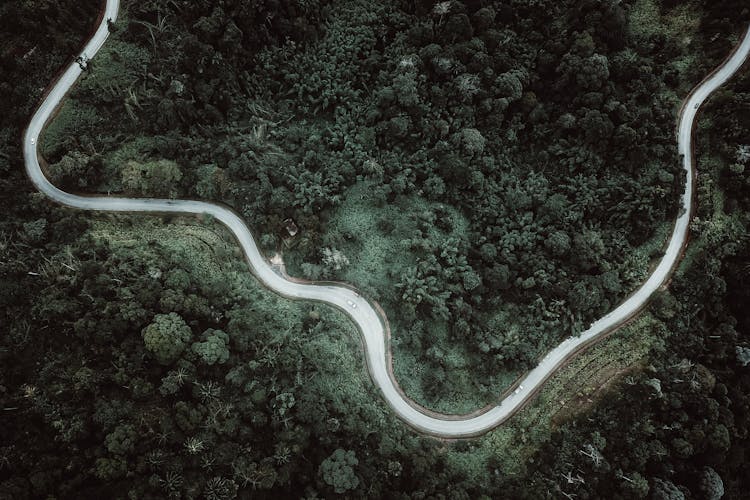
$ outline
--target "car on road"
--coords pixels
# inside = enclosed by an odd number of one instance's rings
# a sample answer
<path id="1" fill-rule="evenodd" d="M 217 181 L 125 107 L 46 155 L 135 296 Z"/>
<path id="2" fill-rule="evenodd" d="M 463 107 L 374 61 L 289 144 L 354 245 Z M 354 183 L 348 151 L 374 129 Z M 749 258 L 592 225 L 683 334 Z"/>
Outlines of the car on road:
<path id="1" fill-rule="evenodd" d="M 353 308 L 354 309 L 356 309 L 357 305 L 352 301 L 351 300 L 347 300 L 347 304 Z"/>

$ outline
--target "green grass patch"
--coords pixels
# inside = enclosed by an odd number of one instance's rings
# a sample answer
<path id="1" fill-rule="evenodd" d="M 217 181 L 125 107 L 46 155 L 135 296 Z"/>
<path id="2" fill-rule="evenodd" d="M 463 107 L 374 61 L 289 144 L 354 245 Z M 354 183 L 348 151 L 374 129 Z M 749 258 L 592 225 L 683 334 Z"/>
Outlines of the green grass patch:
<path id="1" fill-rule="evenodd" d="M 395 375 L 405 392 L 416 401 L 438 411 L 453 412 L 468 412 L 486 403 L 486 396 L 475 382 L 474 372 L 471 368 L 471 357 L 465 344 L 450 338 L 448 323 L 438 320 L 423 320 L 420 324 L 429 335 L 426 339 L 408 323 L 401 320 L 403 313 L 400 307 L 401 292 L 396 287 L 408 268 L 417 265 L 418 253 L 409 248 L 408 240 L 415 237 L 420 231 L 419 217 L 421 213 L 443 207 L 441 225 L 446 231 L 435 225 L 426 228 L 429 237 L 438 241 L 453 238 L 466 241 L 469 222 L 453 208 L 414 197 L 402 197 L 389 204 L 380 204 L 372 194 L 371 182 L 360 182 L 351 188 L 325 228 L 325 240 L 346 255 L 350 263 L 335 278 L 358 287 L 366 296 L 380 302 L 386 312 L 392 328 L 392 345 Z M 430 348 L 442 351 L 446 360 L 445 375 L 441 382 L 442 389 L 440 397 L 436 398 L 423 394 L 421 387 L 426 378 L 432 376 L 424 362 L 425 352 Z"/>
<path id="2" fill-rule="evenodd" d="M 464 241 L 467 237 L 468 223 L 463 216 L 451 207 L 430 202 L 415 196 L 401 197 L 391 203 L 381 204 L 372 192 L 373 183 L 362 181 L 349 189 L 324 229 L 325 233 L 324 242 L 345 253 L 350 263 L 335 277 L 375 294 L 372 298 L 382 301 L 384 305 L 392 301 L 397 302 L 398 292 L 395 287 L 407 268 L 416 265 L 418 254 L 408 248 L 408 240 L 415 237 L 419 231 L 418 217 L 420 213 L 433 210 L 439 205 L 446 208 L 447 216 L 446 226 L 451 226 L 451 230 L 446 233 L 432 226 L 428 230 L 429 237 L 437 239 L 455 238 Z"/>
<path id="3" fill-rule="evenodd" d="M 84 149 L 80 146 L 87 146 L 91 138 L 96 132 L 97 128 L 103 124 L 104 120 L 95 107 L 72 98 L 65 101 L 56 116 L 45 129 L 40 140 L 42 155 L 50 161 L 56 161 L 67 151 L 73 149 Z"/>

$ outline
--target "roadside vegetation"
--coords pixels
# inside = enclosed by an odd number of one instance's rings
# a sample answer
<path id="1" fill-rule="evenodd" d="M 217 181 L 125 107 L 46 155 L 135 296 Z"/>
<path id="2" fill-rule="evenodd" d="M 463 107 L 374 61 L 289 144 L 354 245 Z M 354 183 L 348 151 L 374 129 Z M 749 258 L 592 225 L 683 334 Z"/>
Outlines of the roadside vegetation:
<path id="1" fill-rule="evenodd" d="M 463 411 L 495 399 L 498 390 L 564 337 L 576 334 L 617 304 L 643 280 L 650 261 L 660 255 L 660 237 L 674 216 L 683 178 L 673 146 L 673 127 L 681 98 L 697 79 L 677 60 L 703 51 L 696 33 L 702 11 L 699 3 L 669 8 L 644 0 L 632 3 L 516 2 L 484 6 L 458 2 L 369 2 L 349 1 L 278 4 L 257 9 L 126 1 L 114 35 L 43 139 L 52 177 L 67 189 L 149 196 L 187 196 L 226 202 L 243 214 L 267 253 L 282 251 L 294 276 L 348 281 L 382 304 L 392 324 L 396 369 L 408 394 L 423 404 L 444 411 Z M 292 219 L 299 232 L 289 239 L 286 220 Z M 264 19 L 263 30 L 250 28 Z"/>
<path id="2" fill-rule="evenodd" d="M 325 2 L 162 2 L 128 2 L 115 33 L 49 129 L 43 145 L 52 178 L 65 190 L 187 197 L 224 201 L 243 213 L 267 252 L 282 251 L 293 275 L 351 282 L 383 305 L 392 323 L 396 375 L 410 396 L 437 410 L 467 411 L 491 400 L 550 346 L 608 310 L 640 282 L 666 233 L 681 189 L 672 133 L 680 97 L 726 55 L 750 12 L 738 2 L 504 2 L 482 7 L 472 2 L 404 3 Z M 748 76 L 716 95 L 699 130 L 699 210 L 688 257 L 668 291 L 658 295 L 647 313 L 557 374 L 531 405 L 502 427 L 477 440 L 446 443 L 416 435 L 393 416 L 369 381 L 356 332 L 340 313 L 323 306 L 285 301 L 257 286 L 228 234 L 209 220 L 95 215 L 60 209 L 35 193 L 23 174 L 19 137 L 43 85 L 89 31 L 99 5 L 58 2 L 10 2 L 0 7 L 4 46 L 0 84 L 13 97 L 3 105 L 0 158 L 0 419 L 0 498 L 158 497 L 551 498 L 719 498 L 740 498 L 746 490 L 750 342 L 747 335 L 748 225 Z M 47 13 L 49 30 L 38 27 L 37 9 Z M 290 238 L 285 219 L 292 218 L 300 232 Z"/>
<path id="3" fill-rule="evenodd" d="M 750 156 L 750 114 L 750 76 L 746 68 L 712 98 L 702 115 L 697 134 L 698 174 L 698 209 L 691 228 L 693 237 L 688 255 L 667 292 L 657 295 L 650 308 L 661 329 L 670 333 L 653 347 L 643 370 L 622 378 L 615 392 L 582 418 L 574 419 L 558 429 L 533 458 L 533 465 L 516 485 L 531 497 L 542 496 L 551 490 L 582 498 L 742 498 L 746 495 L 749 473 L 747 461 L 750 390 L 750 323 L 747 310 L 750 275 L 750 207 L 748 195 Z"/>

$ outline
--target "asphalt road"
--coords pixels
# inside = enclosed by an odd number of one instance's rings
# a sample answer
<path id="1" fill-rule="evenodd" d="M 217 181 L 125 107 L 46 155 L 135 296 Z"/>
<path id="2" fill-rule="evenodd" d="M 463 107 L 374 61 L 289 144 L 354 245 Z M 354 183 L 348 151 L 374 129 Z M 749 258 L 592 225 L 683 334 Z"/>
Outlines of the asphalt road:
<path id="1" fill-rule="evenodd" d="M 86 197 L 67 193 L 52 185 L 42 172 L 37 155 L 38 137 L 55 110 L 83 71 L 77 63 L 72 64 L 58 80 L 32 118 L 24 137 L 24 154 L 27 173 L 37 188 L 56 202 L 79 209 L 118 212 L 209 214 L 224 224 L 234 233 L 246 256 L 253 273 L 267 288 L 288 298 L 320 301 L 337 307 L 347 313 L 360 329 L 363 338 L 367 363 L 373 380 L 380 389 L 387 403 L 400 418 L 419 431 L 440 437 L 457 438 L 479 435 L 502 423 L 517 411 L 555 371 L 577 350 L 616 328 L 639 312 L 650 296 L 668 280 L 686 242 L 693 195 L 693 162 L 691 146 L 691 134 L 698 109 L 708 96 L 731 77 L 740 67 L 750 52 L 750 31 L 744 38 L 734 55 L 716 72 L 692 93 L 680 116 L 678 131 L 679 151 L 682 155 L 686 186 L 681 202 L 683 209 L 677 220 L 667 249 L 660 263 L 645 283 L 624 302 L 577 337 L 567 339 L 547 354 L 536 367 L 525 375 L 518 385 L 523 388 L 513 392 L 497 405 L 478 415 L 462 416 L 427 414 L 402 395 L 389 373 L 386 352 L 386 334 L 382 319 L 368 301 L 351 289 L 332 285 L 315 285 L 292 282 L 279 275 L 261 254 L 252 235 L 242 219 L 229 209 L 206 202 L 185 200 L 147 199 L 112 197 Z M 119 0 L 108 0 L 102 23 L 81 54 L 87 60 L 96 54 L 108 36 L 107 19 L 117 19 Z"/>

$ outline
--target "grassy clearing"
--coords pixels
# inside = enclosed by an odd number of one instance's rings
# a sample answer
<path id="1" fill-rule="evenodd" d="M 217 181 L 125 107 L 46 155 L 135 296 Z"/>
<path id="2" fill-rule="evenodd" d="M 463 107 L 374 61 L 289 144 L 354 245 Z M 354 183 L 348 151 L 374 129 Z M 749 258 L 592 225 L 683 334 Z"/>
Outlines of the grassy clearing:
<path id="1" fill-rule="evenodd" d="M 654 0 L 637 0 L 633 5 L 629 14 L 630 28 L 631 34 L 639 38 L 652 36 L 657 33 L 661 32 L 663 28 L 661 17 L 660 9 Z"/>
<path id="2" fill-rule="evenodd" d="M 360 182 L 351 187 L 323 230 L 325 234 L 324 244 L 341 251 L 351 262 L 334 277 L 352 284 L 367 293 L 369 297 L 387 304 L 391 301 L 396 302 L 399 294 L 394 285 L 401 279 L 406 269 L 416 265 L 418 255 L 409 249 L 407 240 L 416 236 L 419 229 L 417 217 L 421 213 L 435 209 L 439 204 L 426 201 L 415 196 L 401 197 L 392 203 L 380 205 L 373 195 L 371 182 Z M 439 229 L 429 228 L 430 237 L 438 240 L 452 238 L 463 240 L 467 238 L 467 221 L 454 209 L 445 206 L 448 210 L 452 231 L 438 235 Z M 292 254 L 290 272 L 302 273 Z"/>
<path id="3" fill-rule="evenodd" d="M 199 282 L 230 274 L 235 285 L 247 287 L 252 279 L 243 263 L 230 258 L 237 254 L 220 232 L 208 228 L 193 218 L 176 219 L 166 224 L 162 218 L 151 216 L 138 216 L 120 217 L 94 218 L 90 232 L 96 238 L 105 239 L 111 246 L 129 248 L 137 251 L 146 247 L 151 240 L 158 242 L 180 257 L 180 261 L 186 264 L 191 272 L 191 277 L 195 282 Z"/>

